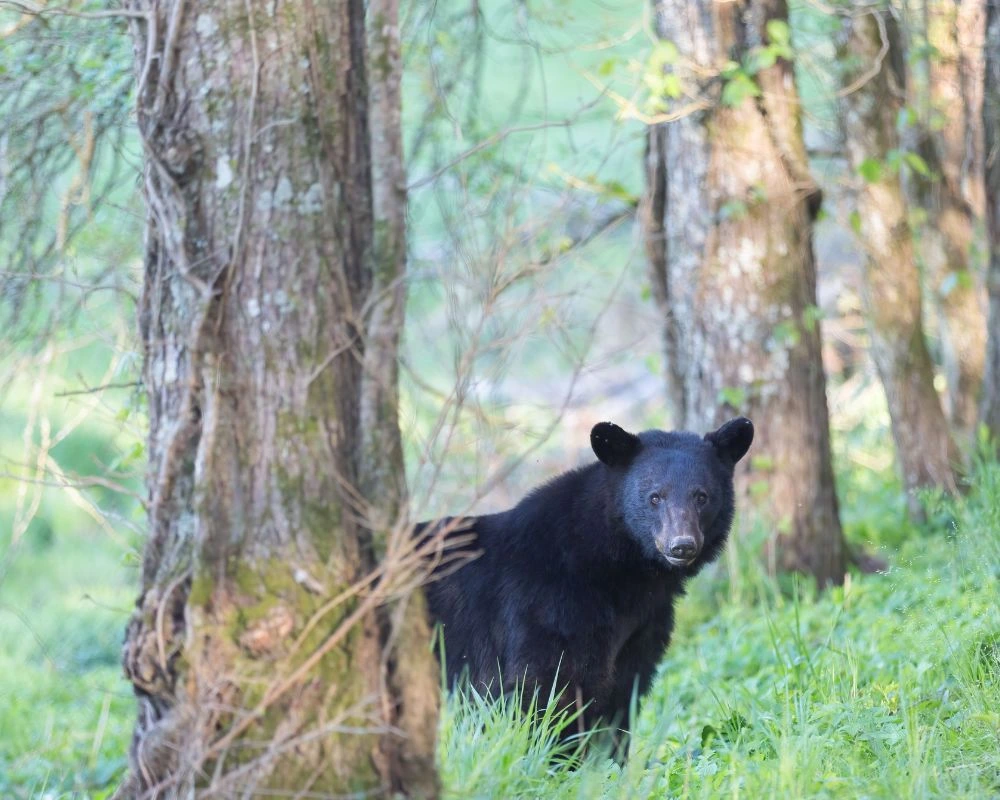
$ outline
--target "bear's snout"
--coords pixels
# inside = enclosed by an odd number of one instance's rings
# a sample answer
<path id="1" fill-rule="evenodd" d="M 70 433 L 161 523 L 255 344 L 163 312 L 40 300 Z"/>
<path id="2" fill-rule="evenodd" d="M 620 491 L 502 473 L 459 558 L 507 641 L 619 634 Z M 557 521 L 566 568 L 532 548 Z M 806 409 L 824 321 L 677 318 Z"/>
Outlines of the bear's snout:
<path id="1" fill-rule="evenodd" d="M 698 549 L 697 545 L 693 537 L 687 536 L 682 536 L 674 539 L 669 543 L 669 555 L 680 560 L 689 560 L 693 558 L 697 555 Z"/>
<path id="2" fill-rule="evenodd" d="M 692 536 L 683 534 L 665 540 L 661 545 L 661 540 L 657 540 L 657 547 L 670 565 L 682 567 L 690 565 L 699 555 L 701 548 L 701 543 Z"/>
<path id="3" fill-rule="evenodd" d="M 697 517 L 687 509 L 667 508 L 663 526 L 655 541 L 656 547 L 671 566 L 687 566 L 693 562 L 701 552 L 704 540 Z"/>

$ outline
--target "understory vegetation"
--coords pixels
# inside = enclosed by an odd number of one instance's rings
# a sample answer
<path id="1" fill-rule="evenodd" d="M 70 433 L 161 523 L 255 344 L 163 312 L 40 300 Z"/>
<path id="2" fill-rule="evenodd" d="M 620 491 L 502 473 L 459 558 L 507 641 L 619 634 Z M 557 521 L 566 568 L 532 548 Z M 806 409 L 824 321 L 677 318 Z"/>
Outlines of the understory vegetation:
<path id="1" fill-rule="evenodd" d="M 886 500 L 893 494 L 883 486 L 847 479 L 856 531 L 882 531 L 880 553 L 890 564 L 887 574 L 851 575 L 846 584 L 823 593 L 791 576 L 773 580 L 753 552 L 759 535 L 748 522 L 721 564 L 697 580 L 681 606 L 674 640 L 640 716 L 629 762 L 622 768 L 599 754 L 589 755 L 580 769 L 568 769 L 557 756 L 555 716 L 540 727 L 529 726 L 511 707 L 474 697 L 452 697 L 440 726 L 440 764 L 448 795 L 455 798 L 704 797 L 984 798 L 1000 794 L 1000 618 L 996 615 L 1000 570 L 1000 465 L 982 459 L 970 480 L 968 494 L 956 500 L 928 497 L 929 523 L 914 530 Z M 0 609 L 0 797 L 108 797 L 124 768 L 134 704 L 118 667 L 120 634 L 134 591 L 116 546 L 102 539 L 65 539 L 57 546 L 33 539 L 8 567 Z"/>

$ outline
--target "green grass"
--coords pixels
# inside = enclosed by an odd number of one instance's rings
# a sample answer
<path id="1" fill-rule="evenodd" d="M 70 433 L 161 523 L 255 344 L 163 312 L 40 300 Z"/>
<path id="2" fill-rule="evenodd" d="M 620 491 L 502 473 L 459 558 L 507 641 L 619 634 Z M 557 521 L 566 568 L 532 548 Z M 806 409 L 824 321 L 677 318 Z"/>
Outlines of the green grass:
<path id="1" fill-rule="evenodd" d="M 969 498 L 935 509 L 953 516 L 951 531 L 912 537 L 893 556 L 888 575 L 854 576 L 845 586 L 819 595 L 805 583 L 784 592 L 747 559 L 729 557 L 715 576 L 702 577 L 683 604 L 673 644 L 641 712 L 631 758 L 624 769 L 601 757 L 574 771 L 554 767 L 543 746 L 551 731 L 535 731 L 504 708 L 483 708 L 476 698 L 451 702 L 443 722 L 441 763 L 448 790 L 453 797 L 705 797 L 982 798 L 1000 796 L 1000 616 L 996 613 L 1000 579 L 1000 467 L 981 467 Z M 733 593 L 756 595 L 752 603 L 730 602 Z"/>
<path id="2" fill-rule="evenodd" d="M 134 706 L 131 692 L 122 677 L 119 662 L 122 637 L 130 606 L 134 602 L 133 571 L 123 567 L 117 548 L 108 540 L 85 535 L 57 536 L 53 542 L 26 542 L 9 562 L 9 569 L 0 586 L 0 734 L 0 798 L 65 797 L 104 797 L 111 791 L 125 764 Z"/>

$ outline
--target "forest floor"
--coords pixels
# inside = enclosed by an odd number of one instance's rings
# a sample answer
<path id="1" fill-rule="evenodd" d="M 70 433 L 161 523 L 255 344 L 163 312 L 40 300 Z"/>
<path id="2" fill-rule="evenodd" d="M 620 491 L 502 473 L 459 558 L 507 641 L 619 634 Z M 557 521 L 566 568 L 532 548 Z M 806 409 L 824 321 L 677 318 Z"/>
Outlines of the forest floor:
<path id="1" fill-rule="evenodd" d="M 823 593 L 794 578 L 770 579 L 752 553 L 761 531 L 747 531 L 716 568 L 699 578 L 681 604 L 675 639 L 641 712 L 631 758 L 623 769 L 605 757 L 591 756 L 579 770 L 560 768 L 552 757 L 552 729 L 532 729 L 498 706 L 454 697 L 442 721 L 440 764 L 449 796 L 457 798 L 702 797 L 985 798 L 1000 793 L 1000 465 L 984 464 L 976 471 L 967 497 L 947 502 L 929 498 L 930 523 L 918 528 L 903 526 L 884 540 L 880 552 L 892 563 L 886 575 L 851 575 L 845 585 Z M 34 542 L 9 564 L 0 595 L 0 798 L 107 797 L 123 769 L 134 707 L 118 666 L 120 636 L 132 598 L 132 570 L 122 567 L 120 549 L 102 539 L 68 538 L 57 543 Z M 861 493 L 853 502 L 869 505 L 869 521 L 878 526 L 877 495 Z M 864 521 L 856 507 L 846 515 Z"/>

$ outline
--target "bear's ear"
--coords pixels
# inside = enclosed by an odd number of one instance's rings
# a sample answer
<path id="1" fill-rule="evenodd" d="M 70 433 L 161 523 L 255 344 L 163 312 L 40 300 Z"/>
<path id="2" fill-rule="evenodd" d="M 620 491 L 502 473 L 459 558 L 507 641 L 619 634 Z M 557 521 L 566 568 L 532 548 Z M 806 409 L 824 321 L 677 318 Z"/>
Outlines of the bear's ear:
<path id="1" fill-rule="evenodd" d="M 714 446 L 722 461 L 732 466 L 736 464 L 747 452 L 753 440 L 754 434 L 754 427 L 751 421 L 743 417 L 739 417 L 729 421 L 716 430 L 705 435 L 705 440 Z"/>
<path id="2" fill-rule="evenodd" d="M 619 466 L 624 465 L 631 461 L 639 450 L 641 445 L 639 437 L 610 422 L 601 422 L 594 426 L 591 432 L 591 445 L 599 460 L 609 466 Z"/>

